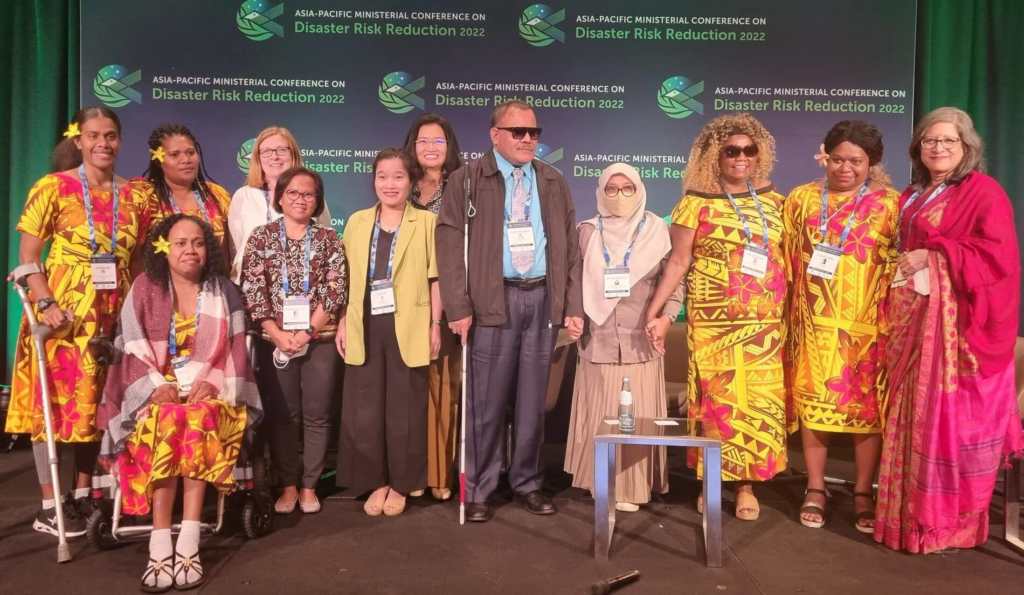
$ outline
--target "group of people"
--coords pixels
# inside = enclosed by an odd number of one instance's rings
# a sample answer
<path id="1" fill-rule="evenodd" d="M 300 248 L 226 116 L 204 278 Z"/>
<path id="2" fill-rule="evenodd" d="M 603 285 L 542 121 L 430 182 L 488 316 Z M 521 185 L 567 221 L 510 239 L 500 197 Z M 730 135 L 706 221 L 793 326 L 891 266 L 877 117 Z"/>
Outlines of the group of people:
<path id="1" fill-rule="evenodd" d="M 709 121 L 693 143 L 671 224 L 647 210 L 645 180 L 628 163 L 609 164 L 597 181 L 596 216 L 578 224 L 568 185 L 559 171 L 534 157 L 542 130 L 530 105 L 512 100 L 493 109 L 489 132 L 493 151 L 464 164 L 450 122 L 433 113 L 415 120 L 402 147 L 379 151 L 372 166 L 375 203 L 350 215 L 341 238 L 331 228 L 322 179 L 302 164 L 298 143 L 286 128 L 267 127 L 256 138 L 246 184 L 232 195 L 209 178 L 196 135 L 180 124 L 162 125 L 149 136 L 150 163 L 143 177 L 127 180 L 114 174 L 122 133 L 116 113 L 96 106 L 78 112 L 55 153 L 55 166 L 31 188 L 19 223 L 21 263 L 37 263 L 49 243 L 45 266 L 27 279 L 38 318 L 55 330 L 46 347 L 47 371 L 37 369 L 25 323 L 18 339 L 7 432 L 31 433 L 43 503 L 33 528 L 56 534 L 51 508 L 64 506 L 68 536 L 82 535 L 101 437 L 120 477 L 126 513 L 153 515 L 149 558 L 140 585 L 146 592 L 197 586 L 205 579 L 199 556 L 199 517 L 207 484 L 229 491 L 244 437 L 253 429 L 255 452 L 268 449 L 280 490 L 274 512 L 316 514 L 339 376 L 343 376 L 338 484 L 366 494 L 365 514 L 395 516 L 428 488 L 438 501 L 451 498 L 463 349 L 467 360 L 465 495 L 468 521 L 487 522 L 501 474 L 529 513 L 553 515 L 557 507 L 543 489 L 541 460 L 549 370 L 558 335 L 579 344 L 565 467 L 578 488 L 593 489 L 593 437 L 617 410 L 619 389 L 628 378 L 639 417 L 667 416 L 664 360 L 667 330 L 685 305 L 688 354 L 688 419 L 694 431 L 722 441 L 722 479 L 736 483 L 736 518 L 755 521 L 761 512 L 752 486 L 787 469 L 787 439 L 799 427 L 809 478 L 799 522 L 821 528 L 829 515 L 825 471 L 829 438 L 836 433 L 852 433 L 856 458 L 855 527 L 891 547 L 917 553 L 977 545 L 988 537 L 988 506 L 999 465 L 1024 447 L 1014 394 L 1013 347 L 1017 329 L 1019 259 L 1010 201 L 997 182 L 983 173 L 982 144 L 966 112 L 944 107 L 922 118 L 911 140 L 912 184 L 900 195 L 882 168 L 883 136 L 867 121 L 841 121 L 828 131 L 818 157 L 826 175 L 783 196 L 771 184 L 776 141 L 750 114 L 728 114 Z M 619 459 L 616 507 L 631 512 L 668 488 L 665 449 L 628 446 Z M 73 447 L 76 477 L 66 501 L 50 485 L 38 388 L 49 381 L 56 440 Z M 175 545 L 169 528 L 180 477 L 184 519 Z M 689 463 L 702 476 L 702 460 L 690 452 Z M 881 458 L 878 495 L 871 487 Z M 505 433 L 512 420 L 508 461 Z"/>

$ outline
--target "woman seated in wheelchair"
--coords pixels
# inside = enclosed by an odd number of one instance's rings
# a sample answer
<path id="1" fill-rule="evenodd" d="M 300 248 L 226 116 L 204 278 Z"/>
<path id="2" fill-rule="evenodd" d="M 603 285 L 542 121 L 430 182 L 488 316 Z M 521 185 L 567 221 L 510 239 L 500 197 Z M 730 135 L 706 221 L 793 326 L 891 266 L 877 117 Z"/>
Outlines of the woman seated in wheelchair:
<path id="1" fill-rule="evenodd" d="M 99 418 L 115 450 L 124 514 L 143 515 L 152 512 L 153 528 L 150 538 L 149 559 L 141 580 L 142 591 L 153 592 L 192 588 L 202 584 L 205 578 L 198 554 L 201 512 L 207 483 L 224 492 L 233 486 L 233 471 L 247 426 L 255 423 L 262 414 L 258 393 L 248 362 L 245 343 L 246 324 L 241 295 L 224 274 L 225 259 L 209 225 L 196 217 L 177 213 L 155 225 L 144 246 L 145 271 L 133 283 L 120 314 L 115 360 L 109 369 Z M 171 543 L 171 516 L 180 477 L 183 484 L 183 518 L 175 547 Z"/>

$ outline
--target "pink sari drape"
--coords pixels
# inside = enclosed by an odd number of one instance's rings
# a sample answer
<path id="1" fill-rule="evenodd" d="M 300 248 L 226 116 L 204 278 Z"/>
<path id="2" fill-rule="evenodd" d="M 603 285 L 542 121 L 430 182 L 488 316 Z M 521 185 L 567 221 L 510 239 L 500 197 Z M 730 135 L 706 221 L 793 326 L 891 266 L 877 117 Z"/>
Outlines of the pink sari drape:
<path id="1" fill-rule="evenodd" d="M 886 355 L 888 387 L 874 539 L 892 548 L 915 553 L 927 553 L 951 547 L 970 548 L 985 542 L 988 536 L 988 509 L 998 470 L 1007 456 L 1022 449 L 1021 426 L 1015 399 L 1012 353 L 1017 327 L 1019 263 L 1012 212 L 1006 195 L 991 178 L 975 173 L 922 209 L 919 217 L 903 217 L 913 223 L 901 232 L 904 250 L 929 248 L 930 295 L 920 296 L 909 286 L 893 289 L 888 297 Z"/>

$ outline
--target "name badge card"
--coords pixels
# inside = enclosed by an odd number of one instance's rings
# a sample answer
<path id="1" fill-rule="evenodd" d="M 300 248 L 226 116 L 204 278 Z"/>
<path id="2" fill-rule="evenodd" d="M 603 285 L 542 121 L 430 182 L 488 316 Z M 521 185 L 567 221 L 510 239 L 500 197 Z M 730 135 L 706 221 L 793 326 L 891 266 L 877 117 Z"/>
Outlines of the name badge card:
<path id="1" fill-rule="evenodd" d="M 630 280 L 629 269 L 626 267 L 613 267 L 611 268 L 606 268 L 604 274 L 604 297 L 608 299 L 625 298 L 630 296 Z"/>
<path id="2" fill-rule="evenodd" d="M 376 315 L 394 313 L 396 309 L 393 282 L 384 280 L 377 280 L 372 283 L 370 295 L 371 315 Z"/>
<path id="3" fill-rule="evenodd" d="M 117 290 L 117 276 L 116 261 L 114 256 L 110 254 L 98 254 L 91 257 L 91 272 L 94 289 L 99 290 Z"/>
<path id="4" fill-rule="evenodd" d="M 839 263 L 842 252 L 838 247 L 827 244 L 819 244 L 815 246 L 807 270 L 810 275 L 826 279 L 833 279 Z"/>
<path id="5" fill-rule="evenodd" d="M 741 265 L 741 272 L 756 278 L 763 278 L 767 272 L 768 260 L 768 251 L 758 246 L 748 244 L 744 247 Z"/>
<path id="6" fill-rule="evenodd" d="M 183 395 L 189 393 L 191 389 L 195 379 L 196 370 L 197 366 L 190 366 L 186 365 L 190 362 L 190 357 L 176 357 L 172 359 L 172 367 L 177 382 L 179 393 Z"/>
<path id="7" fill-rule="evenodd" d="M 527 221 L 523 222 L 511 222 L 507 224 L 507 232 L 510 252 L 514 253 L 523 252 L 533 252 L 535 248 L 535 243 L 532 225 Z"/>
<path id="8" fill-rule="evenodd" d="M 310 302 L 308 296 L 293 296 L 284 298 L 283 309 L 283 326 L 284 330 L 307 330 L 310 326 Z"/>

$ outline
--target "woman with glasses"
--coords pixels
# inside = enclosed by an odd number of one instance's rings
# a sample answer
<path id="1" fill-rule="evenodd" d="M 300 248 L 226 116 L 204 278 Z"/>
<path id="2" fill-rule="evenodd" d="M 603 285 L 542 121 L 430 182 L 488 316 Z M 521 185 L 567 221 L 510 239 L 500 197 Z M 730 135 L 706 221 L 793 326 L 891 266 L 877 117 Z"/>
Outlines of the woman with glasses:
<path id="1" fill-rule="evenodd" d="M 781 349 L 785 334 L 783 317 L 787 286 L 781 240 L 783 232 L 781 212 L 784 197 L 774 191 L 769 179 L 775 159 L 775 140 L 762 124 L 748 113 L 719 116 L 705 125 L 692 145 L 684 180 L 684 194 L 672 213 L 672 251 L 655 294 L 647 309 L 648 335 L 661 352 L 671 319 L 665 315 L 665 304 L 683 278 L 687 276 L 689 418 L 702 434 L 722 440 L 722 480 L 736 482 L 736 517 L 742 520 L 757 520 L 760 510 L 751 482 L 768 480 L 787 467 L 786 436 L 790 430 Z M 690 450 L 689 461 L 703 477 L 703 463 L 698 450 Z M 704 503 L 698 498 L 698 511 Z"/>
<path id="2" fill-rule="evenodd" d="M 886 315 L 889 329 L 884 356 L 888 383 L 874 538 L 889 547 L 917 554 L 976 546 L 988 540 L 989 506 L 999 468 L 1011 455 L 1024 449 L 1016 400 L 1013 356 L 1018 328 L 1020 261 L 1012 206 L 1004 189 L 983 171 L 983 144 L 968 113 L 945 106 L 925 115 L 915 128 L 909 151 L 912 162 L 911 186 L 900 196 L 897 272 L 888 297 Z"/>
<path id="3" fill-rule="evenodd" d="M 278 179 L 287 169 L 303 166 L 299 146 L 290 131 L 285 127 L 272 126 L 262 130 L 255 139 L 249 161 L 246 185 L 238 189 L 232 197 L 228 213 L 228 224 L 232 246 L 231 268 L 230 279 L 237 284 L 241 284 L 241 273 L 244 250 L 250 234 L 258 227 L 280 218 L 283 214 L 274 207 L 273 194 Z M 326 228 L 332 228 L 331 217 L 328 206 L 324 203 L 322 211 L 316 218 L 318 224 Z"/>
<path id="4" fill-rule="evenodd" d="M 662 354 L 658 353 L 645 334 L 645 313 L 671 248 L 668 226 L 656 215 L 646 210 L 646 190 L 638 171 L 628 164 L 616 163 L 606 167 L 599 179 L 596 193 L 598 216 L 579 224 L 579 238 L 582 263 L 583 306 L 587 317 L 580 343 L 564 469 L 573 476 L 573 486 L 592 491 L 594 476 L 594 435 L 600 431 L 606 417 L 617 417 L 620 392 L 627 381 L 633 393 L 635 416 L 648 418 L 663 417 L 668 413 Z M 617 460 L 616 509 L 631 512 L 650 501 L 652 490 L 662 494 L 668 491 L 665 447 L 624 446 Z M 678 314 L 685 286 L 677 282 L 676 289 L 660 313 L 667 319 L 674 320 Z"/>
<path id="5" fill-rule="evenodd" d="M 298 504 L 303 513 L 317 513 L 321 506 L 314 491 L 324 467 L 332 399 L 337 390 L 339 361 L 332 344 L 338 320 L 347 298 L 347 273 L 343 249 L 334 231 L 317 223 L 314 219 L 323 212 L 325 200 L 322 181 L 317 173 L 297 166 L 285 171 L 277 178 L 272 206 L 283 215 L 280 219 L 256 228 L 246 245 L 242 269 L 243 293 L 250 320 L 262 333 L 257 345 L 258 380 L 267 417 L 266 422 L 272 462 L 284 489 L 275 504 L 275 513 L 290 514 Z M 302 462 L 297 454 L 301 424 Z"/>
<path id="6" fill-rule="evenodd" d="M 882 302 L 888 292 L 893 266 L 889 257 L 895 238 L 898 193 L 892 189 L 881 163 L 884 152 L 881 131 L 864 121 L 842 121 L 833 126 L 823 139 L 826 158 L 826 178 L 796 187 L 787 198 L 784 211 L 786 256 L 791 272 L 789 310 L 790 331 L 788 344 L 789 386 L 801 423 L 801 439 L 809 478 L 799 520 L 805 527 L 820 528 L 824 525 L 827 500 L 825 469 L 829 442 L 835 434 L 850 434 L 854 445 L 856 472 L 854 492 L 855 529 L 863 533 L 873 532 L 874 498 L 872 486 L 881 446 L 879 336 Z"/>
<path id="7" fill-rule="evenodd" d="M 461 369 L 461 344 L 457 336 L 448 330 L 446 322 L 441 320 L 441 348 L 437 359 L 432 360 L 428 369 L 427 452 L 427 485 L 436 499 L 443 501 L 451 498 L 455 452 L 455 433 Z M 458 142 L 449 121 L 436 114 L 424 114 L 415 121 L 408 131 L 403 150 L 412 158 L 415 169 L 411 203 L 413 207 L 426 210 L 436 215 L 440 211 L 442 197 L 449 174 L 462 166 Z M 414 490 L 409 494 L 414 497 L 422 494 L 422 490 Z"/>

